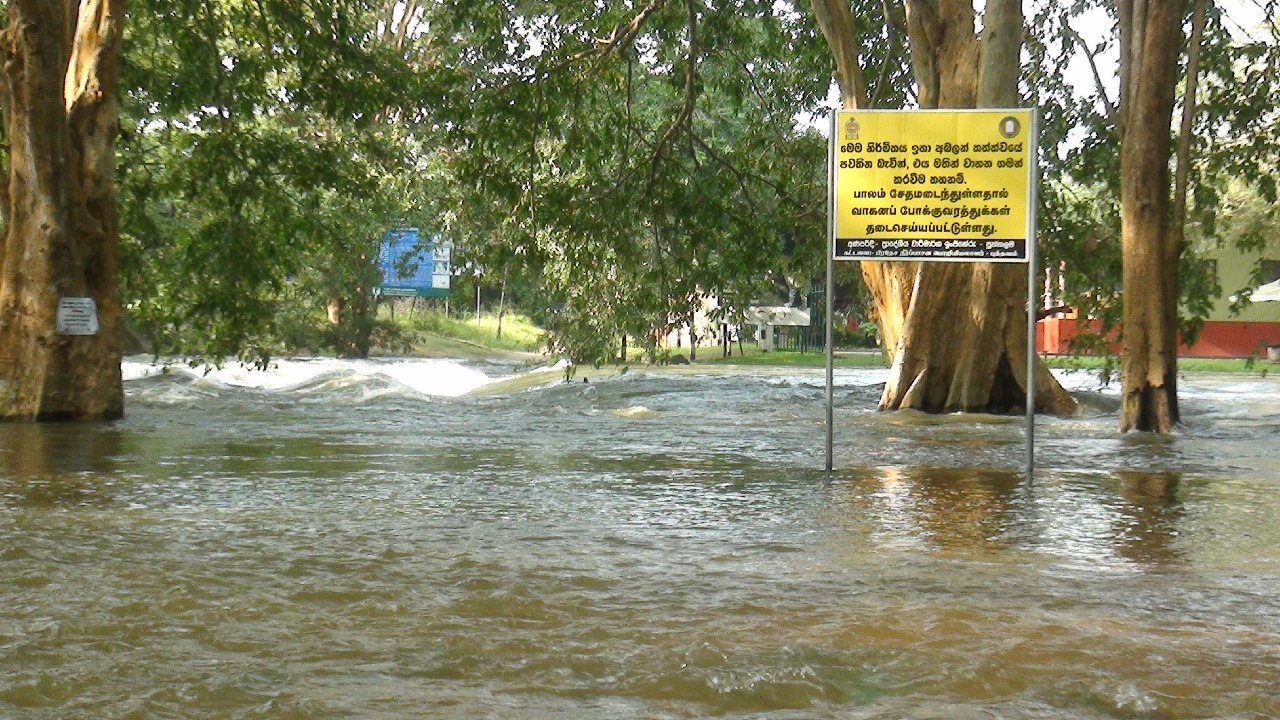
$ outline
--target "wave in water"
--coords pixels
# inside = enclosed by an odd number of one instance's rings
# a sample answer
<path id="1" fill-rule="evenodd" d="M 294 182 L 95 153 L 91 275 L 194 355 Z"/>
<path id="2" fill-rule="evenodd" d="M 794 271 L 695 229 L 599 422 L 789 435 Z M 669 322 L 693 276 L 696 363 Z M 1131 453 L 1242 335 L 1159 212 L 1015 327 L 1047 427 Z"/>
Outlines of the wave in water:
<path id="1" fill-rule="evenodd" d="M 149 359 L 128 358 L 122 364 L 122 375 L 126 383 L 158 378 L 168 378 L 169 384 L 213 394 L 232 389 L 242 389 L 275 393 L 311 393 L 369 384 L 377 386 L 397 385 L 422 395 L 440 397 L 458 397 L 500 378 L 491 378 L 481 371 L 451 360 L 427 359 L 387 359 L 343 360 L 327 358 L 297 358 L 274 360 L 264 371 L 238 363 L 221 367 L 204 364 L 189 366 L 178 361 L 154 362 Z"/>

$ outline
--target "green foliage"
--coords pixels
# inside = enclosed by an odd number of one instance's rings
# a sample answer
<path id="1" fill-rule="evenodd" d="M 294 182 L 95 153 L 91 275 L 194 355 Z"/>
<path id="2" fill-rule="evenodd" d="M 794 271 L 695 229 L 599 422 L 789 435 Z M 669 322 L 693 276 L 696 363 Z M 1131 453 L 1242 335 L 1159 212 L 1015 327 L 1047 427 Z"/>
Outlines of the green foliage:
<path id="1" fill-rule="evenodd" d="M 1272 79 L 1280 61 L 1280 27 L 1275 23 L 1280 4 L 1271 0 L 1262 4 L 1264 25 L 1256 28 L 1244 27 L 1215 3 L 1210 4 L 1203 52 L 1199 105 L 1201 109 L 1193 137 L 1192 187 L 1187 235 L 1189 243 L 1181 264 L 1185 315 L 1179 327 L 1185 338 L 1195 338 L 1215 299 L 1225 294 L 1216 277 L 1207 271 L 1210 264 L 1199 262 L 1200 255 L 1215 248 L 1230 248 L 1241 253 L 1262 250 L 1280 231 L 1280 203 L 1276 185 L 1280 170 L 1280 89 Z M 1227 288 L 1234 295 L 1247 288 Z"/>
<path id="2" fill-rule="evenodd" d="M 567 2 L 444 3 L 432 26 L 445 28 L 454 42 L 438 49 L 437 61 L 459 74 L 458 91 L 442 110 L 455 185 L 457 214 L 450 230 L 458 239 L 462 258 L 490 278 L 522 278 L 541 289 L 523 307 L 549 328 L 554 348 L 581 363 L 598 363 L 614 357 L 622 334 L 644 336 L 680 322 L 710 294 L 750 302 L 770 273 L 784 274 L 790 264 L 807 263 L 807 275 L 823 255 L 823 139 L 795 125 L 796 109 L 814 107 L 827 90 L 830 60 L 807 17 L 772 2 L 746 0 L 713 4 L 585 5 Z M 780 230 L 794 231 L 802 248 L 794 259 L 783 258 L 776 238 Z"/>
<path id="3" fill-rule="evenodd" d="M 1065 301 L 1082 315 L 1102 320 L 1102 335 L 1079 338 L 1075 350 L 1104 353 L 1120 321 L 1119 144 L 1114 113 L 1117 102 L 1113 78 L 1100 77 L 1104 87 L 1073 87 L 1061 69 L 1092 54 L 1099 59 L 1117 51 L 1118 39 L 1109 35 L 1092 44 L 1077 33 L 1083 14 L 1109 12 L 1113 4 L 1102 0 L 1081 0 L 1071 3 L 1038 2 L 1033 24 L 1039 31 L 1030 39 L 1032 102 L 1042 107 L 1042 178 L 1039 214 L 1041 253 L 1047 266 L 1064 274 Z M 1200 262 L 1204 249 L 1228 246 L 1244 251 L 1259 247 L 1261 228 L 1280 226 L 1273 209 L 1247 233 L 1238 222 L 1228 221 L 1236 230 L 1224 233 L 1221 218 L 1230 216 L 1227 193 L 1234 183 L 1247 182 L 1261 198 L 1274 197 L 1276 173 L 1280 163 L 1280 87 L 1262 78 L 1280 65 L 1280 33 L 1274 21 L 1246 35 L 1217 3 L 1210 3 L 1203 51 L 1197 116 L 1192 144 L 1191 189 L 1187 212 L 1187 243 L 1180 258 L 1180 331 L 1183 339 L 1193 339 L 1222 290 L 1208 263 Z M 1267 0 L 1264 17 L 1276 17 L 1277 2 Z"/>
<path id="4" fill-rule="evenodd" d="M 722 358 L 718 354 L 710 355 L 704 361 L 701 354 L 699 364 L 705 362 L 719 364 L 816 368 L 825 367 L 825 352 L 801 352 L 790 350 L 761 351 L 753 346 L 746 346 L 744 354 L 736 354 L 728 358 Z M 838 368 L 883 368 L 887 366 L 884 353 L 877 351 L 838 353 L 833 359 L 834 366 Z"/>
<path id="5" fill-rule="evenodd" d="M 834 345 L 838 348 L 878 348 L 881 342 L 878 329 L 874 322 L 864 320 L 852 328 L 838 317 L 833 328 Z"/>
<path id="6" fill-rule="evenodd" d="M 154 340 L 159 353 L 258 359 L 289 349 L 358 354 L 371 344 L 395 345 L 403 325 L 375 312 L 368 293 L 377 280 L 373 259 L 383 230 L 407 222 L 444 233 L 455 242 L 455 298 L 482 289 L 492 309 L 494 291 L 548 331 L 551 348 L 582 364 L 606 362 L 618 354 L 623 334 L 654 355 L 652 337 L 682 322 L 712 294 L 728 320 L 743 307 L 820 278 L 825 259 L 825 138 L 796 119 L 825 105 L 833 62 L 805 3 L 768 0 L 616 3 L 522 0 L 413 2 L 257 0 L 133 0 L 126 23 L 119 158 L 123 286 L 130 322 Z M 1118 152 L 1108 99 L 1067 86 L 1061 69 L 1081 48 L 1068 29 L 1102 0 L 1036 5 L 1028 100 L 1043 107 L 1041 247 L 1049 266 L 1065 268 L 1070 304 L 1113 328 L 1119 319 Z M 1199 249 L 1220 241 L 1248 247 L 1274 226 L 1280 98 L 1270 76 L 1280 63 L 1274 22 L 1256 40 L 1231 35 L 1232 22 L 1215 7 L 1210 16 L 1193 180 L 1192 233 Z M 869 51 L 864 70 L 877 108 L 908 105 L 912 89 L 900 6 L 856 0 L 857 32 Z M 1202 317 L 1216 285 L 1192 251 L 1183 261 L 1183 308 L 1189 322 Z M 1231 178 L 1246 180 L 1258 202 L 1256 222 L 1244 223 L 1228 192 Z M 866 300 L 854 268 L 845 266 L 839 297 L 864 317 Z M 330 300 L 343 306 L 346 322 L 334 329 L 325 319 Z M 411 13 L 403 37 L 393 27 L 399 9 Z"/>
<path id="7" fill-rule="evenodd" d="M 335 296 L 359 312 L 376 277 L 371 263 L 382 231 L 414 208 L 404 202 L 396 180 L 410 169 L 401 148 L 403 130 L 383 122 L 387 108 L 407 105 L 415 82 L 403 61 L 378 41 L 372 4 L 351 0 L 318 6 L 275 0 L 251 3 L 138 0 L 130 4 L 123 55 L 121 140 L 119 144 L 123 289 L 130 321 L 152 337 L 158 352 L 213 358 L 236 355 L 261 362 L 284 348 L 285 330 L 297 341 L 301 324 Z M 324 343 L 340 351 L 352 348 L 353 338 L 332 337 Z M 372 326 L 354 330 L 367 341 Z"/>

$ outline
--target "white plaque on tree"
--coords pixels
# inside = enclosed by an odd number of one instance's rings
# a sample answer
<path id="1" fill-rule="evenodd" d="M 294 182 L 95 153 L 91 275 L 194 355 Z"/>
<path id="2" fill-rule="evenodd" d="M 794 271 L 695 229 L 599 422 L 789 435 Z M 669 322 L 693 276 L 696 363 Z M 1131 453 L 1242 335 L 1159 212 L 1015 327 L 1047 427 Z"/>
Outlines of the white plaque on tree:
<path id="1" fill-rule="evenodd" d="M 56 332 L 60 335 L 90 336 L 98 333 L 99 325 L 95 302 L 93 298 L 85 297 L 62 297 L 59 301 L 56 317 Z"/>

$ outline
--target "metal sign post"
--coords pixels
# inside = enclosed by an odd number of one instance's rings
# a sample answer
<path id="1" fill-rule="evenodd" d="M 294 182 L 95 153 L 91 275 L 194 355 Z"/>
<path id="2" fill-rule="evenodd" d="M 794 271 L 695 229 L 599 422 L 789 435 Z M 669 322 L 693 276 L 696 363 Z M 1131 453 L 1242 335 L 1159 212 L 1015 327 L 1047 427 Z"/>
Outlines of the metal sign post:
<path id="1" fill-rule="evenodd" d="M 970 110 L 836 110 L 831 112 L 828 157 L 828 221 L 826 403 L 826 470 L 833 470 L 833 260 L 1027 263 L 1028 269 L 1026 410 L 1027 478 L 1034 472 L 1035 242 L 1037 178 L 1038 113 L 1036 109 L 974 109 Z"/>
<path id="2" fill-rule="evenodd" d="M 829 251 L 826 260 L 826 290 L 825 343 L 826 347 L 825 364 L 825 419 L 826 423 L 825 446 L 825 470 L 830 474 L 833 469 L 833 389 L 834 365 L 834 253 Z M 836 165 L 835 156 L 837 111 L 830 112 L 827 185 L 828 191 L 827 218 L 827 245 L 829 250 L 835 247 L 835 177 Z"/>
<path id="3" fill-rule="evenodd" d="M 1038 167 L 1039 114 L 1037 109 L 1032 109 L 1030 115 L 1029 142 L 1031 146 L 1030 165 L 1028 176 L 1027 263 L 1028 273 L 1027 326 L 1026 397 L 1025 416 L 1026 464 L 1026 477 L 1029 483 L 1034 480 L 1035 378 L 1035 352 L 1037 304 L 1035 300 L 1038 294 L 1036 290 L 1037 283 L 1036 236 L 1039 174 Z"/>

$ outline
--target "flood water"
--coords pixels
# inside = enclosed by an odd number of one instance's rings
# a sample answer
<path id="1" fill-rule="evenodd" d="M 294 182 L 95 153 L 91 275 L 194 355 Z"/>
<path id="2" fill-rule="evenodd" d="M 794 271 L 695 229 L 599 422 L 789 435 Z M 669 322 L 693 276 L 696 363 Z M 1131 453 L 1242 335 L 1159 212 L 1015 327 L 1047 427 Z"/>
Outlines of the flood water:
<path id="1" fill-rule="evenodd" d="M 1021 418 L 875 413 L 883 370 L 836 372 L 835 474 L 824 473 L 822 371 L 633 371 L 611 380 L 551 384 L 508 394 L 466 393 L 514 367 L 433 361 L 346 363 L 329 360 L 285 363 L 268 376 L 241 371 L 150 374 L 136 361 L 126 366 L 127 419 L 110 425 L 0 426 L 0 718 L 769 718 L 1280 718 L 1280 382 L 1260 376 L 1191 376 L 1181 386 L 1186 429 L 1171 438 L 1116 434 L 1117 393 L 1080 374 L 1066 378 L 1085 403 L 1080 418 L 1038 420 L 1035 480 L 1024 480 Z"/>

